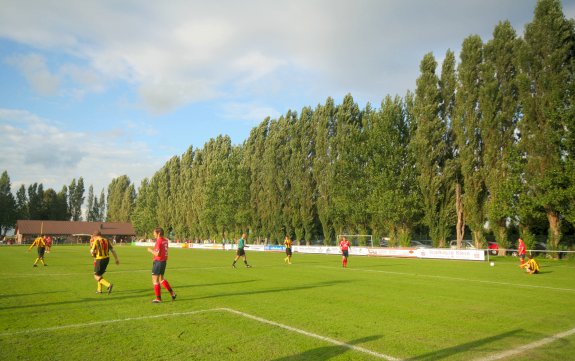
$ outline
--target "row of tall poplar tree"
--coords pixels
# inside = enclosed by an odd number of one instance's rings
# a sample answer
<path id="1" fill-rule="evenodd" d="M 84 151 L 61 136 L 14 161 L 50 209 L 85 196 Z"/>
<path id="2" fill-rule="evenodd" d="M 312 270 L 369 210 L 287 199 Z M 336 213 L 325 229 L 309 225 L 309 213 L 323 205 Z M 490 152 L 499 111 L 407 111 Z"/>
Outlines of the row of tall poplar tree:
<path id="1" fill-rule="evenodd" d="M 180 157 L 172 157 L 152 178 L 143 180 L 136 194 L 127 176 L 115 181 L 124 184 L 124 202 L 134 197 L 130 218 L 138 231 L 144 233 L 158 225 L 166 227 L 177 238 L 229 239 L 247 231 L 251 238 L 264 238 L 279 242 L 287 234 L 301 241 L 320 239 L 333 244 L 336 234 L 357 233 L 391 237 L 392 241 L 406 244 L 417 227 L 426 229 L 435 246 L 444 246 L 451 237 L 461 240 L 467 228 L 477 246 L 484 244 L 486 234 L 491 233 L 504 248 L 509 244 L 509 227 L 516 226 L 526 241 L 534 240 L 533 228 L 544 220 L 548 226 L 548 241 L 551 248 L 557 248 L 564 230 L 575 224 L 574 145 L 575 26 L 573 20 L 566 18 L 559 0 L 542 0 L 537 3 L 532 21 L 520 37 L 508 21 L 500 22 L 493 31 L 493 38 L 486 42 L 474 34 L 464 39 L 458 62 L 453 51 L 447 51 L 440 70 L 434 55 L 429 53 L 421 60 L 415 93 L 408 92 L 403 98 L 386 96 L 378 109 L 368 103 L 362 110 L 348 94 L 338 106 L 331 97 L 315 108 L 305 107 L 298 113 L 291 110 L 277 119 L 266 119 L 251 131 L 249 138 L 241 145 L 232 145 L 229 137 L 221 136 L 211 140 L 200 149 L 191 147 Z"/>
<path id="2" fill-rule="evenodd" d="M 361 110 L 350 94 L 338 106 L 331 97 L 314 108 L 305 106 L 299 113 L 291 110 L 277 119 L 266 118 L 241 145 L 233 145 L 228 135 L 212 139 L 201 148 L 190 147 L 183 155 L 173 157 L 149 179 L 144 179 L 137 190 L 126 175 L 113 180 L 108 188 L 106 221 L 132 222 L 139 235 L 146 236 L 158 225 L 168 229 L 173 237 L 181 239 L 232 239 L 247 231 L 252 239 L 282 240 L 286 233 L 301 243 L 323 238 L 325 244 L 333 244 L 338 233 L 370 234 L 391 237 L 391 243 L 407 245 L 415 230 L 426 233 L 437 247 L 445 246 L 452 237 L 460 242 L 468 231 L 478 247 L 484 245 L 486 235 L 493 236 L 503 248 L 510 246 L 509 229 L 517 229 L 527 243 L 533 242 L 543 223 L 550 249 L 557 248 L 565 230 L 572 232 L 575 224 L 575 87 L 575 22 L 565 17 L 560 0 L 539 0 L 533 18 L 520 37 L 508 21 L 500 22 L 493 31 L 493 38 L 486 42 L 474 34 L 464 39 L 458 61 L 452 51 L 447 51 L 440 68 L 433 54 L 426 54 L 421 61 L 415 92 L 409 92 L 404 96 L 386 96 L 378 109 L 368 104 Z"/>
<path id="3" fill-rule="evenodd" d="M 64 185 L 58 193 L 52 188 L 44 189 L 43 183 L 35 183 L 28 186 L 21 185 L 13 196 L 11 189 L 11 181 L 6 169 L 0 176 L 0 236 L 5 236 L 8 230 L 13 229 L 17 220 L 44 220 L 100 222 L 104 221 L 117 222 L 129 222 L 135 199 L 135 193 L 134 186 L 129 184 L 127 176 L 114 179 L 108 187 L 108 199 L 103 189 L 98 197 L 94 192 L 93 186 L 89 186 L 86 206 L 84 208 L 85 194 L 84 178 L 73 179 L 68 186 Z"/>

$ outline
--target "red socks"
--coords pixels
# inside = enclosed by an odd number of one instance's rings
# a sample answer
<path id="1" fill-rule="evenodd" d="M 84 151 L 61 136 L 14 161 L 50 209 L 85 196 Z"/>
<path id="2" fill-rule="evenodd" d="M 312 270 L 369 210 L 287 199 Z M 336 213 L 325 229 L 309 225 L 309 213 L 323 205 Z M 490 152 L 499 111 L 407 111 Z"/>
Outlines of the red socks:
<path id="1" fill-rule="evenodd" d="M 156 299 L 161 299 L 161 291 L 160 284 L 154 284 L 154 290 L 156 297 Z"/>
<path id="2" fill-rule="evenodd" d="M 167 280 L 164 279 L 161 283 L 162 286 L 171 294 L 173 293 L 172 289 L 170 285 Z"/>

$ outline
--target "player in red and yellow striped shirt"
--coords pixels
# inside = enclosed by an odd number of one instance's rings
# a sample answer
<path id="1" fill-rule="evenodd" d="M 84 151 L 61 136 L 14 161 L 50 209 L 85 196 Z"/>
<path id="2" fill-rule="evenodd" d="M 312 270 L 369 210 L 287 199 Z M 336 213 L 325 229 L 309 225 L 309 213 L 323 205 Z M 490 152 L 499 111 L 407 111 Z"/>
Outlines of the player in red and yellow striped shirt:
<path id="1" fill-rule="evenodd" d="M 33 247 L 37 246 L 38 256 L 33 265 L 33 267 L 37 267 L 37 264 L 39 260 L 44 266 L 48 266 L 47 265 L 44 261 L 44 257 L 46 246 L 45 239 L 43 235 L 39 235 L 34 241 L 28 249 L 29 252 Z"/>
<path id="2" fill-rule="evenodd" d="M 102 293 L 102 286 L 106 286 L 109 295 L 112 292 L 113 284 L 104 279 L 103 275 L 106 271 L 110 257 L 109 253 L 111 252 L 115 259 L 116 264 L 119 265 L 119 259 L 111 243 L 107 239 L 102 237 L 100 231 L 96 231 L 93 235 L 91 243 L 91 253 L 94 258 L 95 256 L 94 273 L 94 277 L 97 282 L 97 293 Z"/>

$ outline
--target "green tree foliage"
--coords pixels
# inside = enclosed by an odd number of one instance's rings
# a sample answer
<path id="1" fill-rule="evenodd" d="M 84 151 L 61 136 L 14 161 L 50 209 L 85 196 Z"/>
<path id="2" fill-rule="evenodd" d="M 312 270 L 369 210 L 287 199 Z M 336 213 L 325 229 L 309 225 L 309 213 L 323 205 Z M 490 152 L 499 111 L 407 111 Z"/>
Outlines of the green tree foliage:
<path id="1" fill-rule="evenodd" d="M 252 129 L 248 138 L 244 144 L 244 151 L 245 155 L 243 161 L 243 168 L 247 170 L 249 177 L 249 218 L 252 220 L 251 225 L 251 234 L 257 237 L 263 235 L 262 224 L 263 224 L 261 214 L 265 214 L 264 179 L 263 174 L 265 173 L 263 160 L 265 149 L 265 144 L 267 136 L 270 119 L 266 118 L 258 127 Z"/>
<path id="2" fill-rule="evenodd" d="M 30 218 L 28 206 L 28 199 L 25 185 L 21 185 L 16 193 L 16 220 L 29 220 Z"/>
<path id="3" fill-rule="evenodd" d="M 97 213 L 95 212 L 97 215 L 96 221 L 98 221 L 103 222 L 106 218 L 106 196 L 104 190 L 105 189 L 102 189 L 97 205 Z M 96 203 L 94 203 L 94 208 L 96 208 Z"/>
<path id="4" fill-rule="evenodd" d="M 53 212 L 52 219 L 59 220 L 70 220 L 70 213 L 68 207 L 68 190 L 66 186 L 63 186 L 60 192 L 58 192 L 55 205 L 53 208 Z"/>
<path id="5" fill-rule="evenodd" d="M 334 152 L 332 143 L 332 139 L 335 135 L 336 127 L 336 108 L 332 98 L 327 98 L 325 105 L 318 105 L 312 118 L 314 125 L 314 131 L 315 157 L 313 160 L 312 170 L 315 183 L 317 187 L 317 210 L 320 223 L 322 236 L 326 245 L 331 244 L 331 240 L 335 239 L 335 232 L 333 226 L 333 195 L 332 190 L 336 180 L 334 161 L 332 155 Z"/>
<path id="6" fill-rule="evenodd" d="M 203 174 L 205 178 L 202 197 L 207 206 L 202 211 L 202 220 L 212 239 L 221 240 L 227 238 L 227 234 L 234 234 L 236 223 L 236 214 L 239 208 L 243 206 L 235 189 L 237 180 L 239 176 L 238 168 L 240 160 L 235 153 L 229 137 L 225 136 L 220 136 L 215 139 L 211 139 L 204 147 L 204 153 L 205 159 Z"/>
<path id="7" fill-rule="evenodd" d="M 17 213 L 16 210 L 16 201 L 11 191 L 11 184 L 9 176 L 7 171 L 4 171 L 0 177 L 0 235 L 5 236 L 7 231 L 15 227 Z"/>
<path id="8" fill-rule="evenodd" d="M 365 134 L 362 128 L 362 113 L 350 94 L 344 97 L 342 104 L 336 108 L 335 117 L 335 134 L 330 138 L 331 162 L 333 169 L 333 182 L 331 186 L 332 200 L 332 217 L 334 229 L 338 234 L 365 233 L 370 222 L 364 204 L 367 192 L 365 169 L 367 158 L 365 146 Z"/>
<path id="9" fill-rule="evenodd" d="M 414 171 L 415 167 L 415 159 L 409 147 L 411 136 L 409 120 L 406 106 L 401 98 L 388 96 L 382 103 L 379 111 L 366 110 L 363 122 L 366 136 L 365 151 L 371 156 L 367 158 L 366 167 L 366 176 L 368 194 L 366 198 L 366 203 L 370 216 L 370 227 L 376 239 L 388 235 L 392 244 L 400 244 L 407 246 L 414 226 L 420 217 L 420 195 Z"/>
<path id="10" fill-rule="evenodd" d="M 118 178 L 114 178 L 108 187 L 108 195 L 107 199 L 108 209 L 106 220 L 109 222 L 129 222 L 134 206 L 135 196 L 135 189 L 126 175 L 124 175 Z"/>
<path id="11" fill-rule="evenodd" d="M 90 222 L 100 222 L 104 220 L 105 206 L 105 194 L 103 189 L 99 197 L 95 195 L 93 190 L 93 186 L 90 185 L 88 195 L 87 213 L 86 220 Z"/>
<path id="12" fill-rule="evenodd" d="M 86 221 L 91 222 L 93 222 L 95 219 L 93 211 L 94 208 L 95 198 L 92 184 L 89 186 L 88 193 L 87 206 Z M 97 202 L 97 197 L 96 200 Z"/>
<path id="13" fill-rule="evenodd" d="M 575 39 L 573 22 L 565 18 L 559 0 L 540 0 L 536 5 L 533 21 L 526 26 L 520 58 L 521 62 L 519 80 L 523 115 L 518 124 L 521 137 L 519 144 L 524 161 L 523 176 L 523 190 L 521 194 L 521 204 L 523 208 L 542 210 L 546 215 L 549 225 L 548 241 L 556 249 L 561 238 L 561 229 L 562 213 L 568 213 L 565 208 L 568 203 L 568 191 L 573 180 L 569 171 L 569 159 L 573 157 L 572 149 L 567 149 L 569 132 L 573 130 L 574 64 Z"/>
<path id="14" fill-rule="evenodd" d="M 291 193 L 292 225 L 295 236 L 294 240 L 308 244 L 317 237 L 316 230 L 316 225 L 318 221 L 316 203 L 316 185 L 313 176 L 313 161 L 315 154 L 314 140 L 313 111 L 309 106 L 302 109 L 299 120 L 294 126 L 290 143 L 291 151 L 291 156 L 289 166 L 289 174 L 291 181 Z"/>
<path id="15" fill-rule="evenodd" d="M 150 185 L 150 182 L 146 177 L 141 183 L 138 189 L 138 195 L 136 199 L 133 212 L 131 216 L 131 221 L 135 230 L 138 235 L 141 235 L 147 238 L 152 237 L 152 230 L 158 225 L 155 212 L 157 203 L 156 195 Z"/>
<path id="16" fill-rule="evenodd" d="M 42 184 L 35 183 L 27 187 L 29 188 L 27 189 L 28 193 L 28 204 L 29 216 L 31 220 L 42 220 L 45 213 L 43 207 L 44 190 Z"/>
<path id="17" fill-rule="evenodd" d="M 448 166 L 452 151 L 449 146 L 447 125 L 440 115 L 440 105 L 443 103 L 439 85 L 439 79 L 436 74 L 437 63 L 432 54 L 428 52 L 421 61 L 420 70 L 421 74 L 417 80 L 417 86 L 414 104 L 413 115 L 415 126 L 415 133 L 412 139 L 411 146 L 416 158 L 416 167 L 418 171 L 417 179 L 422 196 L 424 211 L 423 223 L 429 228 L 430 235 L 435 246 L 443 247 L 451 232 L 451 227 L 454 222 L 454 209 L 453 172 Z"/>
<path id="18" fill-rule="evenodd" d="M 68 209 L 70 213 L 72 221 L 78 221 L 82 220 L 82 207 L 84 200 L 84 191 L 85 193 L 84 181 L 81 176 L 77 181 L 74 178 L 68 188 Z"/>
<path id="19" fill-rule="evenodd" d="M 490 227 L 501 249 L 509 247 L 508 236 L 508 223 L 515 216 L 516 196 L 519 191 L 518 184 L 520 172 L 517 146 L 516 127 L 520 112 L 519 93 L 516 80 L 517 68 L 518 41 L 515 31 L 509 22 L 505 21 L 498 24 L 493 33 L 493 38 L 484 46 L 484 61 L 482 69 L 482 85 L 480 89 L 480 110 L 482 118 L 481 133 L 484 146 L 484 169 L 485 183 L 488 193 L 488 198 L 485 205 Z"/>
<path id="20" fill-rule="evenodd" d="M 483 159 L 484 147 L 482 129 L 482 118 L 479 105 L 480 91 L 482 86 L 481 71 L 483 60 L 483 44 L 479 36 L 469 36 L 464 40 L 460 57 L 461 61 L 458 68 L 458 76 L 459 82 L 457 90 L 452 128 L 455 136 L 456 152 L 463 182 L 463 211 L 466 224 L 470 227 L 475 245 L 479 248 L 484 245 L 484 227 L 486 218 L 484 209 L 487 197 Z"/>

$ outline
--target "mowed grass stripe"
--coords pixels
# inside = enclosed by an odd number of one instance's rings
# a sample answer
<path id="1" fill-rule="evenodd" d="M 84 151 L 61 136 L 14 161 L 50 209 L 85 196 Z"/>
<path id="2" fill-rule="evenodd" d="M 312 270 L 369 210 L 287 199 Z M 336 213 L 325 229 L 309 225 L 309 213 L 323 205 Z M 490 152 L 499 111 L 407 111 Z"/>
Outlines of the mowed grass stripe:
<path id="1" fill-rule="evenodd" d="M 523 288 L 536 288 L 548 290 L 575 292 L 575 288 L 564 288 L 525 284 L 482 280 L 458 277 L 435 275 L 417 273 L 413 273 L 379 270 L 365 269 L 361 268 L 347 268 L 346 271 L 357 272 L 382 273 L 387 274 L 403 276 L 431 278 L 446 280 L 480 283 L 496 285 L 509 286 Z M 341 267 L 327 266 L 314 266 L 318 268 L 338 269 Z"/>
<path id="2" fill-rule="evenodd" d="M 49 255 L 49 267 L 31 269 L 34 256 L 21 249 L 0 248 L 0 273 L 7 282 L 0 296 L 0 332 L 6 334 L 69 324 L 89 324 L 114 319 L 136 319 L 153 314 L 180 313 L 190 310 L 231 309 L 298 330 L 401 359 L 426 360 L 466 360 L 494 355 L 529 344 L 573 328 L 575 303 L 571 290 L 575 284 L 571 263 L 543 262 L 543 275 L 528 276 L 517 267 L 517 259 L 498 260 L 496 268 L 478 262 L 436 261 L 353 257 L 349 269 L 341 269 L 340 256 L 295 254 L 292 265 L 284 264 L 282 253 L 248 253 L 248 260 L 255 268 L 247 269 L 239 262 L 237 270 L 230 267 L 235 253 L 215 250 L 171 250 L 166 277 L 178 293 L 178 301 L 155 305 L 149 304 L 153 294 L 150 280 L 151 260 L 144 247 L 124 247 L 118 249 L 122 265 L 111 264 L 106 275 L 115 285 L 112 295 L 96 295 L 90 255 L 81 247 L 59 247 Z M 170 337 L 192 332 L 201 320 L 210 321 L 197 330 L 214 334 L 194 338 L 194 360 L 220 359 L 209 352 L 235 350 L 221 360 L 260 360 L 255 354 L 239 350 L 226 335 L 244 335 L 248 342 L 245 347 L 264 350 L 269 360 L 286 360 L 321 359 L 327 353 L 334 360 L 377 358 L 366 354 L 345 354 L 346 346 L 317 347 L 318 338 L 313 342 L 300 337 L 287 338 L 279 331 L 265 330 L 257 322 L 252 325 L 223 313 L 204 312 L 204 316 L 166 321 L 158 319 L 159 331 Z M 157 322 L 107 323 L 94 329 L 113 332 L 110 336 L 133 333 L 136 328 Z M 554 360 L 543 351 L 560 346 L 563 354 L 575 354 L 574 343 L 549 343 L 537 349 L 539 360 Z M 133 359 L 143 358 L 148 345 L 139 352 L 137 340 L 148 340 L 148 335 L 135 336 L 120 347 L 135 348 Z M 10 344 L 6 338 L 0 341 L 0 348 L 20 350 L 21 356 L 28 347 L 42 354 L 42 345 Z M 81 334 L 81 329 L 68 329 L 57 334 L 62 341 Z M 89 346 L 75 341 L 76 355 L 90 351 Z M 22 278 L 5 276 L 22 274 L 39 276 Z M 172 323 L 179 323 L 180 331 L 172 330 Z M 212 344 L 221 337 L 225 340 L 223 345 Z M 283 344 L 291 346 L 293 351 L 283 350 Z M 516 284 L 542 287 L 516 287 Z M 179 350 L 186 350 L 186 345 L 181 343 Z M 281 340 L 271 340 L 272 334 Z M 552 290 L 545 287 L 570 290 Z"/>
<path id="3" fill-rule="evenodd" d="M 74 328 L 90 327 L 110 324 L 162 318 L 177 317 L 182 317 L 209 312 L 229 312 L 236 315 L 257 321 L 258 322 L 276 327 L 329 343 L 347 348 L 379 358 L 391 361 L 399 361 L 399 359 L 357 346 L 348 344 L 337 340 L 276 322 L 233 309 L 227 308 L 215 308 L 211 309 L 199 310 L 184 312 L 170 313 L 137 317 L 133 317 L 121 319 L 115 319 L 78 324 L 72 324 L 52 327 L 32 329 L 0 334 L 0 337 L 11 337 L 23 334 L 42 333 L 59 331 Z"/>

